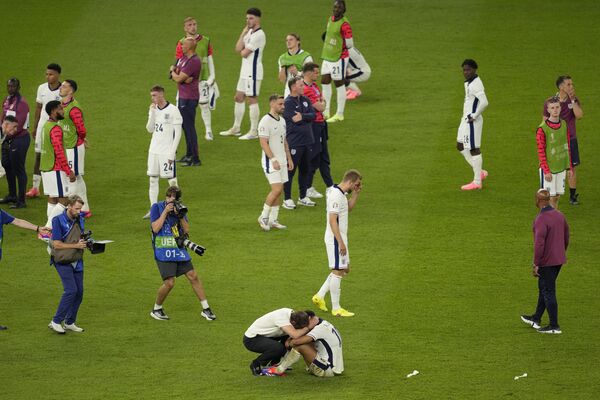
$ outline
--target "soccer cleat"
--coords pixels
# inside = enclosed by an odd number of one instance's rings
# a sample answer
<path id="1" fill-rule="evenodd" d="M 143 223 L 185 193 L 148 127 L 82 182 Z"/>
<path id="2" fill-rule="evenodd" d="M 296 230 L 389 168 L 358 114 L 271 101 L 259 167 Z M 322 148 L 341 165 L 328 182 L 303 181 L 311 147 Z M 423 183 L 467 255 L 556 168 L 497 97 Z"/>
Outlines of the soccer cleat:
<path id="1" fill-rule="evenodd" d="M 187 162 L 191 161 L 192 157 L 187 155 L 185 156 L 175 162 L 182 163 L 189 163 Z"/>
<path id="2" fill-rule="evenodd" d="M 10 205 L 9 208 L 12 209 L 18 209 L 25 208 L 27 207 L 25 202 L 24 202 L 19 201 L 15 203 Z"/>
<path id="3" fill-rule="evenodd" d="M 5 330 L 9 329 L 7 328 L 9 327 L 5 326 L 0 325 L 0 331 Z"/>
<path id="4" fill-rule="evenodd" d="M 332 315 L 336 316 L 347 317 L 351 317 L 355 315 L 355 314 L 346 310 L 342 308 L 336 310 L 332 310 Z"/>
<path id="5" fill-rule="evenodd" d="M 480 184 L 476 184 L 475 182 L 471 182 L 471 183 L 461 186 L 461 190 L 469 191 L 474 190 L 480 190 L 482 189 L 482 185 Z"/>
<path id="6" fill-rule="evenodd" d="M 347 89 L 346 92 L 346 96 L 347 100 L 353 100 L 357 98 L 361 95 L 361 93 L 351 89 Z"/>
<path id="7" fill-rule="evenodd" d="M 59 334 L 65 334 L 65 331 L 62 325 L 60 324 L 58 324 L 53 321 L 52 321 L 48 324 L 48 328 Z"/>
<path id="8" fill-rule="evenodd" d="M 229 128 L 231 129 L 224 131 L 222 131 L 218 134 L 221 136 L 240 136 L 240 134 L 241 134 L 239 129 Z"/>
<path id="9" fill-rule="evenodd" d="M 209 321 L 216 320 L 217 318 L 215 314 L 212 311 L 209 306 L 209 308 L 203 309 L 202 313 L 201 311 L 201 316 L 208 320 Z"/>
<path id="10" fill-rule="evenodd" d="M 4 204 L 15 203 L 17 202 L 17 198 L 9 195 L 2 198 L 0 198 L 0 204 Z"/>
<path id="11" fill-rule="evenodd" d="M 313 304 L 317 306 L 320 310 L 327 312 L 328 310 L 324 299 L 318 296 L 318 294 L 315 294 L 312 298 L 312 300 Z"/>
<path id="12" fill-rule="evenodd" d="M 555 327 L 548 326 L 537 329 L 537 330 L 540 333 L 551 334 L 561 334 L 562 332 L 559 327 Z"/>
<path id="13" fill-rule="evenodd" d="M 578 198 L 579 194 L 576 193 L 574 196 L 570 197 L 569 203 L 572 205 L 579 205 Z"/>
<path id="14" fill-rule="evenodd" d="M 200 159 L 196 159 L 198 160 L 191 160 L 183 164 L 182 166 L 185 167 L 201 166 L 201 164 L 202 164 Z"/>
<path id="15" fill-rule="evenodd" d="M 205 135 L 205 140 L 210 141 L 214 140 L 213 139 L 213 135 L 212 132 L 206 132 Z"/>
<path id="16" fill-rule="evenodd" d="M 90 218 L 93 214 L 92 214 L 91 210 L 87 210 L 89 211 L 83 211 L 81 212 L 81 216 L 82 216 L 86 219 Z"/>
<path id="17" fill-rule="evenodd" d="M 282 207 L 289 210 L 292 210 L 296 208 L 296 205 L 292 199 L 288 199 L 283 201 Z"/>
<path id="18" fill-rule="evenodd" d="M 256 130 L 252 130 L 250 131 L 244 135 L 239 137 L 239 140 L 247 140 L 258 139 L 258 133 Z"/>
<path id="19" fill-rule="evenodd" d="M 344 116 L 342 115 L 336 114 L 332 117 L 327 119 L 326 122 L 329 123 L 333 123 L 340 122 L 344 120 Z"/>
<path id="20" fill-rule="evenodd" d="M 25 196 L 28 198 L 35 198 L 40 196 L 39 188 L 33 187 L 26 192 Z"/>
<path id="21" fill-rule="evenodd" d="M 71 324 L 66 324 L 65 322 L 64 329 L 66 331 L 71 331 L 80 333 L 85 331 L 84 330 L 84 329 L 77 326 L 75 323 Z"/>
<path id="22" fill-rule="evenodd" d="M 323 195 L 317 191 L 314 187 L 311 186 L 311 187 L 307 189 L 307 191 L 306 196 L 310 198 L 323 198 Z"/>
<path id="23" fill-rule="evenodd" d="M 486 179 L 488 175 L 488 171 L 482 169 L 481 174 L 481 179 L 482 181 Z"/>
<path id="24" fill-rule="evenodd" d="M 305 197 L 303 198 L 298 200 L 298 204 L 301 205 L 305 206 L 312 207 L 316 206 L 316 203 L 312 201 L 309 197 Z"/>
<path id="25" fill-rule="evenodd" d="M 150 211 L 149 211 L 141 218 L 144 219 L 150 219 Z"/>
<path id="26" fill-rule="evenodd" d="M 271 221 L 270 226 L 271 228 L 280 229 L 287 229 L 287 226 L 284 225 L 280 223 L 276 220 L 272 222 Z"/>
<path id="27" fill-rule="evenodd" d="M 164 312 L 162 308 L 156 310 L 152 310 L 150 314 L 151 316 L 152 317 L 157 320 L 169 320 L 169 318 Z"/>
<path id="28" fill-rule="evenodd" d="M 262 369 L 260 375 L 265 376 L 281 376 L 279 377 L 286 376 L 286 374 L 285 373 L 281 373 L 277 371 L 277 367 L 270 367 Z"/>
<path id="29" fill-rule="evenodd" d="M 252 362 L 250 365 L 250 369 L 253 375 L 256 376 L 260 376 L 261 374 L 261 365 L 255 362 Z"/>
<path id="30" fill-rule="evenodd" d="M 533 328 L 535 329 L 539 329 L 540 327 L 540 321 L 533 318 L 535 317 L 531 316 L 525 315 L 520 315 L 522 316 L 520 317 L 523 322 L 529 325 Z"/>
<path id="31" fill-rule="evenodd" d="M 268 222 L 268 218 L 262 218 L 262 216 L 259 216 L 258 218 L 258 222 L 260 226 L 263 231 L 268 231 L 270 230 L 270 226 Z"/>

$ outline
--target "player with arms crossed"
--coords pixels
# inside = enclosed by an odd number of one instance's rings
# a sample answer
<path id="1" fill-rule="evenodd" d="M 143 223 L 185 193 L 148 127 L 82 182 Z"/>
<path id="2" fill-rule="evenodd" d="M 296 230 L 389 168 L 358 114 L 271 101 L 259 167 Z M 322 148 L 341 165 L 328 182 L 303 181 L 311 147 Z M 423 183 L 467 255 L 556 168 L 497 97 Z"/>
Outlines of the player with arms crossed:
<path id="1" fill-rule="evenodd" d="M 264 231 L 268 231 L 272 228 L 285 229 L 286 227 L 278 222 L 279 207 L 279 203 L 283 188 L 283 184 L 288 181 L 288 170 L 292 170 L 294 166 L 286 138 L 286 123 L 282 116 L 284 108 L 284 100 L 283 96 L 277 95 L 273 95 L 269 98 L 270 108 L 270 112 L 262 118 L 259 124 L 259 138 L 262 151 L 262 155 L 261 160 L 264 173 L 271 187 L 271 190 L 265 201 L 262 212 L 258 219 L 258 223 Z"/>
<path id="2" fill-rule="evenodd" d="M 240 136 L 240 129 L 245 110 L 245 100 L 248 99 L 251 126 L 249 132 L 238 139 L 245 140 L 258 139 L 258 125 L 260 113 L 258 101 L 258 97 L 263 76 L 262 56 L 266 43 L 266 36 L 260 25 L 261 19 L 261 11 L 256 8 L 249 8 L 246 13 L 246 25 L 242 31 L 235 47 L 236 52 L 238 52 L 242 58 L 242 63 L 235 96 L 234 119 L 233 127 L 226 131 L 219 132 L 221 136 Z"/>
<path id="3" fill-rule="evenodd" d="M 59 64 L 51 63 L 46 67 L 46 83 L 41 84 L 38 88 L 36 99 L 36 107 L 34 124 L 32 132 L 34 136 L 35 144 L 35 159 L 33 177 L 33 184 L 31 189 L 26 193 L 26 197 L 31 198 L 39 197 L 39 188 L 41 181 L 40 162 L 41 150 L 42 130 L 46 121 L 48 121 L 48 116 L 44 108 L 48 102 L 53 100 L 60 101 L 60 95 L 59 90 L 61 85 L 60 78 L 61 68 Z"/>
<path id="4" fill-rule="evenodd" d="M 474 178 L 472 182 L 462 186 L 461 190 L 475 190 L 482 189 L 482 182 L 488 175 L 487 171 L 482 169 L 483 162 L 480 148 L 482 131 L 483 119 L 482 114 L 488 105 L 488 101 L 485 93 L 483 84 L 477 73 L 478 66 L 474 59 L 466 59 L 462 64 L 463 73 L 465 80 L 464 84 L 465 96 L 462 119 L 458 129 L 456 149 L 460 151 L 473 170 L 474 174 Z"/>
<path id="5" fill-rule="evenodd" d="M 209 37 L 198 33 L 197 30 L 197 21 L 191 17 L 187 17 L 184 21 L 184 31 L 186 36 L 177 42 L 176 53 L 176 61 L 184 57 L 182 46 L 183 42 L 186 38 L 193 38 L 197 42 L 196 53 L 201 60 L 202 64 L 200 75 L 199 86 L 200 97 L 199 100 L 199 106 L 201 110 L 201 114 L 205 127 L 205 139 L 211 141 L 213 138 L 211 120 L 211 112 L 214 108 L 218 92 L 215 83 L 215 70 L 213 58 L 213 48 Z"/>
<path id="6" fill-rule="evenodd" d="M 168 179 L 169 186 L 178 186 L 176 171 L 175 155 L 181 138 L 181 134 L 183 119 L 177 107 L 167 101 L 164 96 L 164 88 L 158 85 L 153 87 L 150 92 L 152 101 L 149 110 L 148 118 L 146 129 L 152 136 L 148 154 L 148 165 L 147 174 L 149 177 L 149 195 L 150 205 L 154 204 L 158 202 L 159 185 L 159 178 Z M 146 219 L 150 218 L 150 211 L 142 218 Z"/>
<path id="7" fill-rule="evenodd" d="M 350 262 L 348 246 L 348 214 L 355 206 L 362 188 L 362 175 L 356 170 L 349 170 L 344 175 L 342 183 L 335 185 L 327 193 L 327 224 L 324 238 L 331 272 L 317 293 L 311 298 L 314 304 L 324 311 L 328 311 L 324 299 L 328 291 L 331 291 L 332 315 L 337 316 L 350 317 L 355 315 L 340 306 L 341 284 L 342 278 L 350 272 Z M 352 193 L 349 202 L 346 197 L 347 193 Z"/>
<path id="8" fill-rule="evenodd" d="M 284 98 L 288 96 L 290 92 L 287 83 L 292 78 L 298 76 L 302 73 L 303 66 L 310 62 L 313 62 L 312 56 L 307 52 L 301 49 L 300 36 L 295 33 L 289 33 L 286 38 L 287 51 L 280 56 L 278 60 L 279 76 L 279 80 L 284 83 Z"/>

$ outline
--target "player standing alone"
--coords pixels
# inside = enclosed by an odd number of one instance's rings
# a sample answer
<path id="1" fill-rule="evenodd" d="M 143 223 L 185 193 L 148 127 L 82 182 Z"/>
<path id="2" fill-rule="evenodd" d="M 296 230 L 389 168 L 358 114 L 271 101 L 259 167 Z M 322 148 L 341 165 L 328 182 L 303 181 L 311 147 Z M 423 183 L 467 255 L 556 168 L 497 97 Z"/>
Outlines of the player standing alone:
<path id="1" fill-rule="evenodd" d="M 477 73 L 478 66 L 474 59 L 466 59 L 462 64 L 463 73 L 465 80 L 464 84 L 465 96 L 462 119 L 458 131 L 456 149 L 462 153 L 465 159 L 473 169 L 474 175 L 473 181 L 460 187 L 463 190 L 473 190 L 482 189 L 482 182 L 488 175 L 487 171 L 482 169 L 483 162 L 480 148 L 482 131 L 483 119 L 482 114 L 488 105 L 488 101 L 485 93 L 483 84 Z"/>

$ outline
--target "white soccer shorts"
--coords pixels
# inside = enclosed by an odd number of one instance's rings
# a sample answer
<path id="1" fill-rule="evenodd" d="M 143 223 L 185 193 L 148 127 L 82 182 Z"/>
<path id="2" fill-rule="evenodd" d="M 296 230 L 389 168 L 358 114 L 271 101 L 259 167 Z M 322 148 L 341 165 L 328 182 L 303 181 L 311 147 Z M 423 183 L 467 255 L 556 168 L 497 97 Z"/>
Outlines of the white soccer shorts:
<path id="1" fill-rule="evenodd" d="M 171 164 L 167 161 L 171 158 L 167 155 L 151 153 L 148 154 L 148 160 L 147 175 L 151 177 L 158 177 L 166 179 L 171 179 L 176 177 L 176 168 L 175 159 Z"/>
<path id="2" fill-rule="evenodd" d="M 64 171 L 49 171 L 47 172 L 42 172 L 42 178 L 43 182 L 44 194 L 51 197 L 67 197 L 71 194 L 69 190 L 69 179 Z"/>
<path id="3" fill-rule="evenodd" d="M 470 150 L 482 147 L 481 146 L 481 142 L 483 119 L 480 115 L 477 119 L 470 123 L 465 119 L 462 120 L 459 126 L 457 136 L 457 142 L 462 143 L 465 149 Z"/>
<path id="4" fill-rule="evenodd" d="M 66 149 L 66 153 L 68 162 L 70 168 L 74 171 L 75 175 L 79 175 L 84 176 L 85 154 L 85 144 L 82 144 L 72 149 Z"/>
<path id="5" fill-rule="evenodd" d="M 539 171 L 540 179 L 540 188 L 543 188 L 549 191 L 551 197 L 552 196 L 563 195 L 565 191 L 565 180 L 567 171 L 563 171 L 559 173 L 552 174 L 552 180 L 549 182 L 545 180 L 543 171 L 540 167 Z"/>
<path id="6" fill-rule="evenodd" d="M 330 75 L 332 80 L 337 81 L 341 81 L 345 80 L 348 61 L 348 59 L 342 58 L 335 62 L 325 61 L 324 59 L 321 68 L 321 75 Z"/>
<path id="7" fill-rule="evenodd" d="M 271 161 L 267 158 L 263 156 L 262 163 L 262 167 L 269 184 L 273 184 L 280 183 L 282 184 L 288 182 L 288 167 L 287 163 L 280 163 L 280 169 L 278 170 L 274 169 Z"/>
<path id="8" fill-rule="evenodd" d="M 239 92 L 243 92 L 246 96 L 251 97 L 255 97 L 259 95 L 260 91 L 261 83 L 263 81 L 250 78 L 246 78 L 240 77 L 238 81 L 236 90 Z"/>
<path id="9" fill-rule="evenodd" d="M 346 255 L 342 256 L 339 252 L 339 248 L 337 240 L 334 239 L 333 243 L 326 243 L 326 247 L 330 269 L 341 270 L 347 269 L 350 263 L 348 244 L 346 240 L 345 242 L 347 247 Z"/>

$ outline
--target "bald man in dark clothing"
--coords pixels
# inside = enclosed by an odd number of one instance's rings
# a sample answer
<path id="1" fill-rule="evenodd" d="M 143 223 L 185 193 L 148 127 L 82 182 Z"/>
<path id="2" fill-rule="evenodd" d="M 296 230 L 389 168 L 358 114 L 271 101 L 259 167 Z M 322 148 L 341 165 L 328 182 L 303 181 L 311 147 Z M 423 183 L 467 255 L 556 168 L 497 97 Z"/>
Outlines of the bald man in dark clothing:
<path id="1" fill-rule="evenodd" d="M 539 189 L 536 195 L 536 206 L 541 209 L 534 222 L 533 228 L 534 238 L 534 249 L 533 276 L 538 278 L 538 301 L 535 313 L 531 315 L 522 315 L 521 320 L 536 329 L 541 333 L 560 334 L 561 332 L 558 322 L 558 306 L 556 298 L 556 281 L 562 265 L 566 263 L 566 252 L 569 242 L 569 227 L 563 214 L 550 206 L 550 193 L 545 189 Z M 545 310 L 548 310 L 549 325 L 545 327 L 540 327 L 541 317 Z"/>

